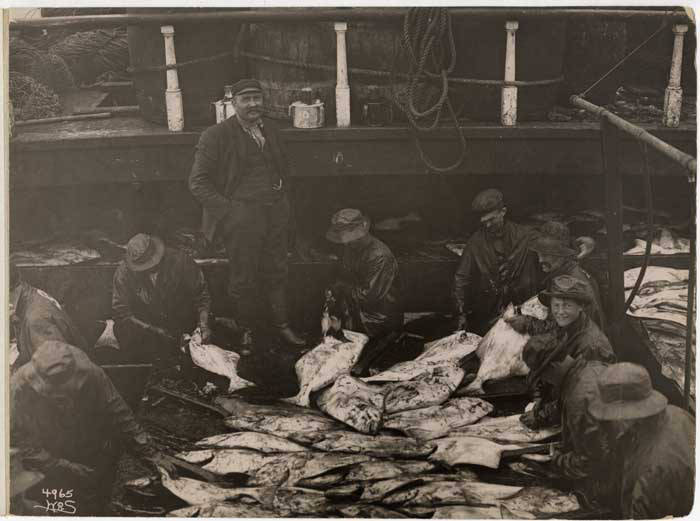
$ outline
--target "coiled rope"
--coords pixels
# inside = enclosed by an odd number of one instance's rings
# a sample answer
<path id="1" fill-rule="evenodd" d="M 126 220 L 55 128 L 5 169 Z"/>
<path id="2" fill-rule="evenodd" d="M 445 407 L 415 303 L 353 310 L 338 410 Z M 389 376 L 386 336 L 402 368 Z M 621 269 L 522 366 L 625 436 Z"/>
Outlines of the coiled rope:
<path id="1" fill-rule="evenodd" d="M 448 77 L 454 70 L 456 63 L 456 51 L 449 12 L 446 8 L 411 8 L 404 18 L 402 46 L 409 65 L 408 86 L 405 102 L 401 100 L 398 94 L 395 80 L 391 81 L 393 102 L 406 116 L 412 129 L 415 144 L 421 160 L 430 170 L 442 173 L 453 171 L 462 164 L 466 156 L 467 144 L 455 111 L 449 98 L 449 84 Z M 419 136 L 419 132 L 432 132 L 437 128 L 445 107 L 458 134 L 460 146 L 460 156 L 453 164 L 446 166 L 438 166 L 428 157 L 423 148 Z M 438 79 L 441 86 L 439 95 L 433 95 L 428 91 L 429 83 Z M 429 122 L 425 124 L 420 121 L 429 118 Z M 391 72 L 395 79 L 395 66 Z"/>

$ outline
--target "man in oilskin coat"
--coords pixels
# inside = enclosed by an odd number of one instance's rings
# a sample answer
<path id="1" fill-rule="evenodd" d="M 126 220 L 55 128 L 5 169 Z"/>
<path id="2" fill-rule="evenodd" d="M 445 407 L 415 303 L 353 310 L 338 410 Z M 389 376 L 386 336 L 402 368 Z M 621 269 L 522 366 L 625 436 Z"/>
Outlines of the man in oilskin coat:
<path id="1" fill-rule="evenodd" d="M 203 207 L 202 231 L 210 243 L 217 236 L 223 240 L 229 263 L 228 295 L 230 300 L 231 314 L 242 328 L 251 329 L 256 316 L 258 295 L 263 294 L 269 307 L 272 326 L 281 340 L 290 346 L 303 347 L 305 343 L 290 327 L 287 314 L 286 289 L 288 271 L 287 260 L 290 213 L 288 194 L 288 161 L 281 137 L 274 121 L 263 117 L 263 95 L 260 81 L 245 78 L 233 85 L 235 116 L 205 130 L 200 137 L 189 179 L 190 191 Z M 248 343 L 252 343 L 252 335 L 247 335 Z"/>
<path id="2" fill-rule="evenodd" d="M 539 274 L 536 257 L 530 250 L 531 243 L 537 236 L 537 232 L 525 226 L 517 224 L 506 219 L 507 208 L 505 207 L 502 193 L 495 189 L 488 189 L 479 193 L 472 202 L 472 211 L 479 215 L 481 226 L 467 242 L 454 277 L 453 295 L 458 328 L 484 335 L 509 303 L 520 304 L 537 293 Z"/>

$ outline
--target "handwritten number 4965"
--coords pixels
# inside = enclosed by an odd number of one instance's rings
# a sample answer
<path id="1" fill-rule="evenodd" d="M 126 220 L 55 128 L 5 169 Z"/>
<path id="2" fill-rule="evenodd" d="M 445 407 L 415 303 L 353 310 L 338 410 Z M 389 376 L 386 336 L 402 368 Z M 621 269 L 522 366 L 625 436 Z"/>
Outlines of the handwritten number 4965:
<path id="1" fill-rule="evenodd" d="M 69 499 L 73 497 L 73 489 L 63 490 L 65 489 L 42 489 L 42 493 L 46 498 L 61 499 Z"/>

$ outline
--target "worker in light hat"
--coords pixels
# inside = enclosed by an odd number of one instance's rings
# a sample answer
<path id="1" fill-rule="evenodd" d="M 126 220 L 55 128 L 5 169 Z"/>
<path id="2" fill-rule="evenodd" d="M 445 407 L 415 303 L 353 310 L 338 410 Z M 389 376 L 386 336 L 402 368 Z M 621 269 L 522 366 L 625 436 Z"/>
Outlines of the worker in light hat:
<path id="1" fill-rule="evenodd" d="M 305 343 L 290 327 L 287 312 L 286 292 L 290 207 L 287 184 L 289 165 L 278 128 L 272 120 L 263 117 L 264 107 L 263 91 L 260 82 L 254 79 L 245 79 L 237 82 L 232 88 L 235 116 L 204 131 L 196 148 L 194 161 L 189 180 L 190 191 L 203 207 L 202 222 L 203 232 L 208 241 L 223 240 L 229 263 L 228 294 L 233 315 L 242 327 L 252 329 L 257 313 L 258 296 L 263 295 L 269 310 L 271 323 L 278 336 L 285 344 L 302 348 Z"/>
<path id="2" fill-rule="evenodd" d="M 210 318 L 211 299 L 203 273 L 191 256 L 182 251 L 166 247 L 160 237 L 139 233 L 128 241 L 124 258 L 117 268 L 113 277 L 112 315 L 115 322 L 114 331 L 120 346 L 125 352 L 130 361 L 152 361 L 157 358 L 169 359 L 177 352 L 182 333 L 191 333 L 197 326 L 202 332 L 203 342 L 208 343 L 211 335 Z"/>
<path id="3" fill-rule="evenodd" d="M 484 335 L 509 303 L 519 304 L 538 293 L 538 271 L 536 258 L 529 248 L 537 232 L 506 219 L 507 210 L 501 191 L 489 188 L 479 193 L 472 202 L 472 210 L 480 219 L 480 227 L 469 239 L 464 250 L 454 277 L 453 296 L 457 320 L 457 329 L 472 331 Z"/>
<path id="4" fill-rule="evenodd" d="M 695 486 L 695 420 L 688 412 L 668 404 L 665 396 L 653 389 L 649 375 L 645 368 L 631 363 L 619 363 L 609 367 L 597 377 L 598 393 L 588 404 L 588 411 L 593 418 L 598 421 L 600 430 L 606 435 L 610 456 L 609 469 L 618 471 L 611 475 L 618 481 L 615 485 L 620 494 L 612 506 L 619 515 L 626 519 L 659 519 L 667 516 L 682 517 L 689 515 L 693 505 Z M 603 472 L 596 477 L 602 481 L 610 481 L 611 473 Z"/>
<path id="5" fill-rule="evenodd" d="M 17 370 L 10 380 L 10 444 L 22 451 L 23 464 L 28 468 L 43 473 L 45 477 L 43 489 L 74 490 L 77 515 L 104 515 L 104 508 L 108 499 L 119 453 L 119 442 L 123 442 L 137 455 L 163 466 L 163 458 L 153 447 L 150 436 L 136 422 L 132 412 L 116 390 L 108 376 L 79 349 L 58 341 L 47 341 L 38 348 L 29 362 Z"/>
<path id="6" fill-rule="evenodd" d="M 401 306 L 399 270 L 397 261 L 389 247 L 370 233 L 370 220 L 360 210 L 348 208 L 340 210 L 333 215 L 326 237 L 331 242 L 343 245 L 343 254 L 337 279 L 327 291 L 343 308 L 341 315 L 346 317 L 343 327 L 367 334 L 370 338 L 353 370 L 355 375 L 363 375 L 369 368 L 384 352 L 398 335 L 403 324 L 403 310 Z"/>

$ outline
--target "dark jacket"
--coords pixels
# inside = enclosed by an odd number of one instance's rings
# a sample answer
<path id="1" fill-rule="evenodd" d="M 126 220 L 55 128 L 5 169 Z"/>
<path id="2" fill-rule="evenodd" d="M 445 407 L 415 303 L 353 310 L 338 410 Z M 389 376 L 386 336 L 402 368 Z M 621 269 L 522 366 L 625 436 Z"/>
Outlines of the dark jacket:
<path id="1" fill-rule="evenodd" d="M 463 310 L 470 322 L 476 325 L 478 329 L 484 330 L 494 318 L 498 316 L 503 308 L 511 302 L 519 305 L 538 292 L 539 271 L 535 254 L 529 250 L 530 243 L 536 236 L 536 232 L 527 227 L 506 220 L 504 232 L 505 249 L 503 262 L 499 264 L 498 255 L 482 227 L 474 233 L 467 242 L 454 278 L 453 296 L 457 310 Z M 505 264 L 507 273 L 505 279 L 501 275 L 501 264 Z"/>
<path id="2" fill-rule="evenodd" d="M 626 436 L 618 446 L 622 462 L 621 475 L 621 512 L 624 518 L 647 519 L 655 519 L 670 515 L 680 517 L 688 515 L 692 508 L 694 499 L 695 421 L 686 411 L 674 406 L 669 406 L 650 424 L 644 421 L 630 436 Z"/>
<path id="3" fill-rule="evenodd" d="M 574 359 L 582 358 L 589 361 L 596 360 L 608 363 L 613 363 L 616 358 L 611 345 L 607 337 L 593 321 L 583 312 L 576 321 L 564 328 L 556 327 L 555 334 L 558 342 L 564 342 L 566 345 L 566 353 Z"/>
<path id="4" fill-rule="evenodd" d="M 91 362 L 85 353 L 76 348 L 71 348 L 75 361 L 75 373 L 71 378 L 68 399 L 59 399 L 37 392 L 37 375 L 32 364 L 27 364 L 17 370 L 10 380 L 10 445 L 22 449 L 24 458 L 32 459 L 32 466 L 42 471 L 51 471 L 59 458 L 96 468 L 111 440 L 121 438 L 135 448 L 143 447 L 147 437 L 135 420 L 131 410 L 121 397 L 104 371 Z"/>
<path id="5" fill-rule="evenodd" d="M 206 281 L 200 268 L 189 255 L 179 250 L 167 248 L 161 262 L 155 287 L 147 275 L 129 270 L 124 261 L 118 265 L 113 278 L 112 311 L 115 324 L 132 317 L 152 325 L 163 328 L 175 335 L 191 331 L 202 312 L 210 310 L 211 300 Z"/>
<path id="6" fill-rule="evenodd" d="M 213 240 L 218 222 L 229 212 L 231 205 L 231 198 L 241 180 L 245 150 L 246 135 L 235 116 L 223 122 L 208 128 L 202 134 L 196 148 L 193 166 L 189 178 L 189 188 L 194 197 L 199 201 L 203 208 L 202 223 L 202 231 L 209 241 Z M 277 170 L 283 181 L 288 178 L 289 172 L 288 161 L 277 126 L 271 119 L 263 118 L 264 130 L 266 141 L 265 147 L 269 147 Z"/>
<path id="7" fill-rule="evenodd" d="M 15 309 L 16 322 L 14 325 L 16 333 L 19 356 L 15 365 L 19 366 L 28 362 L 38 347 L 48 340 L 58 340 L 85 350 L 88 343 L 70 318 L 63 310 L 57 301 L 43 291 L 31 286 L 25 282 L 21 282 L 20 294 Z"/>
<path id="8" fill-rule="evenodd" d="M 401 305 L 398 263 L 387 245 L 371 235 L 367 244 L 360 248 L 345 248 L 341 264 L 341 279 L 349 285 L 349 305 L 354 318 L 360 322 L 369 336 L 374 337 L 399 329 L 403 323 L 403 311 Z"/>

